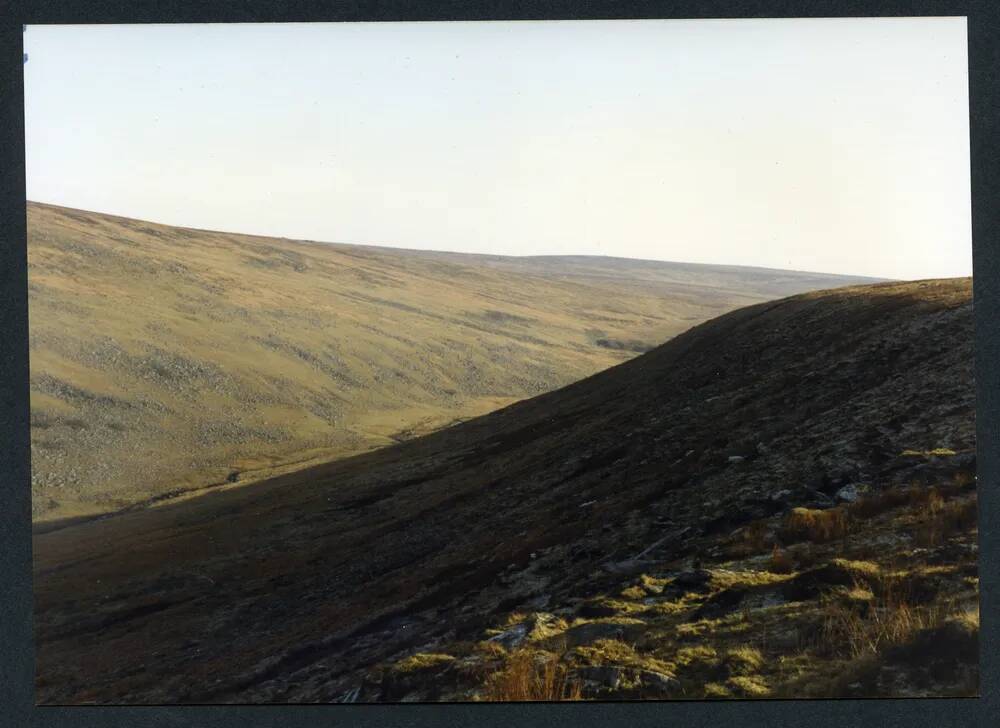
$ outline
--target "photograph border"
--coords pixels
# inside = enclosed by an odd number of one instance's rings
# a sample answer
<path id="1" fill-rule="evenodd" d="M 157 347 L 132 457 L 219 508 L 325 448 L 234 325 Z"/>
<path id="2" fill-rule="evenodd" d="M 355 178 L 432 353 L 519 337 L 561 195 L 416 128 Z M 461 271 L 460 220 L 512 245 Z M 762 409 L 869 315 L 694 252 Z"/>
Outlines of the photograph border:
<path id="1" fill-rule="evenodd" d="M 7 6 L 1 27 L 0 123 L 5 139 L 0 148 L 0 368 L 0 504 L 0 724 L 15 726 L 280 726 L 284 728 L 319 725 L 404 726 L 492 725 L 604 726 L 608 724 L 710 726 L 730 724 L 772 726 L 967 726 L 990 725 L 999 714 L 997 617 L 1000 613 L 998 594 L 998 469 L 1000 457 L 1000 230 L 997 225 L 1000 208 L 1000 124 L 1000 4 L 989 0 L 961 2 L 759 1 L 561 1 L 353 0 L 349 2 L 246 0 L 211 2 L 184 0 L 121 2 L 114 1 L 27 0 Z M 622 703 L 381 705 L 35 706 L 32 606 L 27 276 L 22 26 L 30 24 L 452 20 L 690 19 L 707 18 L 854 17 L 864 16 L 964 16 L 968 17 L 973 264 L 976 367 L 980 599 L 980 698 L 952 699 L 651 701 Z"/>

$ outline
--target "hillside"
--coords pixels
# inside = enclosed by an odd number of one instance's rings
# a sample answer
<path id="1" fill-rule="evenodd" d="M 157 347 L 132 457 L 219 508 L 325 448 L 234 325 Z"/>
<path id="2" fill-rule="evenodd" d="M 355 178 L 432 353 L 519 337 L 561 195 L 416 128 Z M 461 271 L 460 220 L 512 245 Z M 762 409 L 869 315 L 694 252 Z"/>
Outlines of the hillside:
<path id="1" fill-rule="evenodd" d="M 283 240 L 187 229 L 29 202 L 28 225 L 33 500 L 35 520 L 105 512 L 235 480 L 241 483 L 393 443 L 564 385 L 625 360 L 703 320 L 739 306 L 801 291 L 847 284 L 858 279 L 757 269 L 584 258 L 504 258 Z"/>
<path id="2" fill-rule="evenodd" d="M 674 698 L 975 694 L 978 622 L 971 282 L 966 279 L 842 288 L 745 307 L 695 327 L 648 353 L 561 389 L 404 443 L 235 489 L 42 534 L 34 538 L 38 699 L 43 703 L 299 702 L 498 699 L 515 697 Z"/>

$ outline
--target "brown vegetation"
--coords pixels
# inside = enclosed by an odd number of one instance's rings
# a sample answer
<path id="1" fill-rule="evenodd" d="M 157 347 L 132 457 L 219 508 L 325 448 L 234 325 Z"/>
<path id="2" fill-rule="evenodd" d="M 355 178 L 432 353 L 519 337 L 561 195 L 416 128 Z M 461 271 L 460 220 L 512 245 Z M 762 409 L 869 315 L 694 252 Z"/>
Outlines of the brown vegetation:
<path id="1" fill-rule="evenodd" d="M 506 661 L 503 668 L 493 673 L 487 678 L 483 695 L 483 700 L 506 702 L 579 700 L 583 696 L 578 682 L 570 678 L 566 665 L 558 660 L 558 656 L 526 650 L 521 650 L 513 653 Z"/>

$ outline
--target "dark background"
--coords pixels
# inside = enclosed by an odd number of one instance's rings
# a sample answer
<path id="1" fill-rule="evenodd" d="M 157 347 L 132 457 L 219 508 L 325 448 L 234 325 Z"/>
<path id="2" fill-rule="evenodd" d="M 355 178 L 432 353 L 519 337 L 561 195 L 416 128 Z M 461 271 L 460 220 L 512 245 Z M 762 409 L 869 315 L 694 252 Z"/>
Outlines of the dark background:
<path id="1" fill-rule="evenodd" d="M 1000 372 L 1000 246 L 997 241 L 1000 166 L 998 116 L 1000 105 L 1000 3 L 990 0 L 959 2 L 908 1 L 882 2 L 807 0 L 605 1 L 375 0 L 331 1 L 230 0 L 226 1 L 156 0 L 25 0 L 0 4 L 0 239 L 0 586 L 0 726 L 193 726 L 330 726 L 545 725 L 551 728 L 621 725 L 746 726 L 983 726 L 1000 724 L 998 684 L 998 495 Z M 673 702 L 652 703 L 274 706 L 95 707 L 34 708 L 30 529 L 27 275 L 24 167 L 22 24 L 65 23 L 220 22 L 395 20 L 429 20 L 918 16 L 968 16 L 972 184 L 972 216 L 978 412 L 977 419 L 980 530 L 981 648 L 981 697 L 977 699 Z"/>

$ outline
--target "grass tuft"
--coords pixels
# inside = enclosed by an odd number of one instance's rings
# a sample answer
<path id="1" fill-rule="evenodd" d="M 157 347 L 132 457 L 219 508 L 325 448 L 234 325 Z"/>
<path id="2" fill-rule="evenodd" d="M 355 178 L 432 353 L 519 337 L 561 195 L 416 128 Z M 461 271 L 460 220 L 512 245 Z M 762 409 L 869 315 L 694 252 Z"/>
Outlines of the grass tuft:
<path id="1" fill-rule="evenodd" d="M 484 700 L 494 702 L 553 701 L 578 700 L 582 698 L 581 685 L 569 677 L 567 667 L 556 656 L 536 653 L 529 650 L 521 650 L 511 655 L 503 669 L 488 677 L 483 695 Z"/>
<path id="2" fill-rule="evenodd" d="M 841 505 L 834 508 L 819 510 L 804 508 L 795 508 L 786 515 L 779 530 L 779 536 L 784 543 L 794 543 L 804 541 L 810 541 L 814 543 L 824 543 L 845 538 L 849 531 L 849 522 L 847 509 Z"/>

